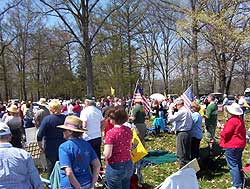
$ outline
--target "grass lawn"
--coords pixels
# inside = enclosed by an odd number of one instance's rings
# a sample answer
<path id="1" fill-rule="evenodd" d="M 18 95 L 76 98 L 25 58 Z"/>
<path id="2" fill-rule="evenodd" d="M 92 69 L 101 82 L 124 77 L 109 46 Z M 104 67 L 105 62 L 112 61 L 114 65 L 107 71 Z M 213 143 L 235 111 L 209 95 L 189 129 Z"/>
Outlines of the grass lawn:
<path id="1" fill-rule="evenodd" d="M 225 156 L 223 156 L 216 160 L 213 157 L 211 161 L 204 162 L 208 166 L 204 170 L 200 171 L 199 178 L 198 177 L 200 189 L 225 189 L 231 187 L 231 179 L 228 168 L 226 164 Z M 145 184 L 146 189 L 154 188 L 164 181 L 166 178 L 177 171 L 178 171 L 178 165 L 177 161 L 173 163 L 167 163 L 159 165 L 145 167 L 142 172 L 143 177 Z M 163 150 L 174 153 L 176 152 L 175 143 L 175 135 L 173 134 L 161 133 L 158 137 L 148 136 L 146 138 L 146 146 L 145 146 L 148 151 L 157 150 Z M 250 162 L 250 147 L 248 143 L 243 153 L 243 165 Z M 208 145 L 204 139 L 203 139 L 201 143 L 201 154 L 207 156 L 208 151 L 207 150 Z M 245 123 L 247 130 L 250 125 L 250 113 L 245 116 Z M 219 119 L 220 123 L 224 123 L 223 117 L 220 114 Z M 217 138 L 219 135 L 220 129 L 217 127 Z M 152 123 L 148 120 L 147 124 L 149 127 Z M 42 173 L 43 177 L 46 177 L 46 173 Z"/>
<path id="2" fill-rule="evenodd" d="M 216 160 L 213 157 L 211 161 L 204 162 L 208 165 L 205 169 L 200 172 L 199 177 L 199 184 L 200 188 L 205 189 L 212 189 L 210 188 L 222 189 L 231 187 L 231 179 L 228 168 L 226 164 L 225 156 L 223 156 Z M 174 173 L 178 170 L 178 162 L 172 163 L 167 163 L 157 166 L 149 166 L 143 169 L 143 175 L 144 181 L 146 185 L 146 188 L 154 188 L 165 180 L 165 178 Z M 175 145 L 175 135 L 173 134 L 161 133 L 159 137 L 146 136 L 146 148 L 148 151 L 155 150 L 165 150 L 170 152 L 175 153 L 176 150 Z M 248 143 L 243 153 L 243 165 L 250 161 L 249 156 L 250 158 L 250 148 Z M 203 139 L 201 143 L 201 152 L 202 154 L 206 153 L 207 147 L 208 145 L 204 139 Z M 250 114 L 247 114 L 245 118 L 245 124 L 247 129 L 249 128 L 250 118 Z M 219 119 L 220 123 L 224 123 L 223 117 L 220 114 Z M 217 136 L 219 136 L 220 129 L 217 127 Z M 150 125 L 150 122 L 147 123 Z"/>

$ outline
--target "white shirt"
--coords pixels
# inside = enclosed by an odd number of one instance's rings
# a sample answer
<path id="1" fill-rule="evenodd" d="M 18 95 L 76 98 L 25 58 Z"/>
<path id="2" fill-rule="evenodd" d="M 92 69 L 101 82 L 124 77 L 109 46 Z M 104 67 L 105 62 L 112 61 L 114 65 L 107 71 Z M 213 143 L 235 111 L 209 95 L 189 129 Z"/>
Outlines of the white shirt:
<path id="1" fill-rule="evenodd" d="M 238 104 L 241 106 L 244 106 L 245 99 L 243 98 L 245 97 L 240 97 L 239 102 L 238 100 Z"/>
<path id="2" fill-rule="evenodd" d="M 195 170 L 191 168 L 185 168 L 187 169 L 180 170 L 168 177 L 163 183 L 160 188 L 161 189 L 197 189 L 199 188 L 198 181 L 197 179 Z"/>
<path id="3" fill-rule="evenodd" d="M 87 107 L 81 111 L 80 118 L 82 121 L 86 121 L 87 123 L 87 136 L 83 136 L 86 141 L 101 137 L 101 121 L 104 120 L 102 113 L 99 109 L 94 106 L 89 106 Z"/>

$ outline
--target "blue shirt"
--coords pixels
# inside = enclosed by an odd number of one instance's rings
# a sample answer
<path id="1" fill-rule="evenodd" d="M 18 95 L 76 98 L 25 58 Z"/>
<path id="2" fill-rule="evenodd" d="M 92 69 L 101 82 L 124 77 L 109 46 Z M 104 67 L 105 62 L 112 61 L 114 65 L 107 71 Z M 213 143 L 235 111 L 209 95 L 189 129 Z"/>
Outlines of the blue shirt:
<path id="1" fill-rule="evenodd" d="M 65 140 L 63 137 L 63 129 L 57 128 L 57 126 L 65 124 L 64 123 L 64 119 L 65 121 L 66 116 L 62 114 L 58 115 L 53 114 L 46 116 L 42 121 L 41 126 L 40 124 L 39 130 L 37 136 L 37 141 L 42 141 L 43 137 L 44 137 L 45 142 L 44 144 L 45 154 L 49 157 L 58 157 L 58 151 L 59 145 L 66 141 Z"/>
<path id="2" fill-rule="evenodd" d="M 173 126 L 172 130 L 177 131 L 187 131 L 191 130 L 192 126 L 192 115 L 190 111 L 188 110 L 183 106 L 178 111 L 173 114 L 171 111 L 168 116 L 168 121 L 171 123 L 175 122 L 174 128 Z"/>
<path id="3" fill-rule="evenodd" d="M 202 118 L 199 112 L 196 112 L 192 113 L 192 119 L 193 121 L 191 133 L 192 133 L 192 137 L 194 137 L 198 139 L 202 139 L 203 134 L 201 133 L 203 132 L 202 129 Z"/>
<path id="4" fill-rule="evenodd" d="M 43 185 L 37 170 L 32 159 L 31 155 L 27 152 L 25 150 L 13 147 L 10 143 L 0 143 L 0 189 L 42 189 Z"/>
<path id="5" fill-rule="evenodd" d="M 85 186 L 91 184 L 92 180 L 92 178 L 90 170 L 90 165 L 93 160 L 97 159 L 97 156 L 90 144 L 82 139 L 78 138 L 74 138 L 67 141 L 60 145 L 59 150 L 59 160 L 61 169 L 60 172 L 60 183 L 61 187 L 67 187 L 67 189 L 75 188 L 71 185 L 71 184 L 63 169 L 63 168 L 67 167 L 71 167 L 74 174 L 76 178 L 81 185 L 81 186 Z"/>

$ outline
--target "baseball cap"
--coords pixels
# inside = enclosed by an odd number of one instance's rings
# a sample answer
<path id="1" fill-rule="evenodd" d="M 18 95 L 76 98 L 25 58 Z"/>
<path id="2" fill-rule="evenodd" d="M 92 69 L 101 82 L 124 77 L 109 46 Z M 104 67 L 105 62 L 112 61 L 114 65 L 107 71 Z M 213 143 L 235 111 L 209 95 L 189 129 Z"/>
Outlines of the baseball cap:
<path id="1" fill-rule="evenodd" d="M 9 127 L 3 122 L 0 122 L 0 136 L 9 135 L 11 134 Z"/>

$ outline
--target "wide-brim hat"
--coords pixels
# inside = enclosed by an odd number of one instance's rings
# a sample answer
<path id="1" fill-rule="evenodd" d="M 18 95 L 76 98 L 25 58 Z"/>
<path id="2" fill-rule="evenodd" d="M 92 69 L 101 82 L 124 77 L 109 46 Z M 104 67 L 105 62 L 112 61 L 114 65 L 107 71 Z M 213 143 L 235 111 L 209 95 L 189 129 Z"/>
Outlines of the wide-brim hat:
<path id="1" fill-rule="evenodd" d="M 18 113 L 19 112 L 17 106 L 13 104 L 11 106 L 7 108 L 7 111 L 14 113 Z"/>
<path id="2" fill-rule="evenodd" d="M 40 98 L 39 102 L 37 104 L 41 106 L 47 106 L 47 102 L 45 98 Z"/>
<path id="3" fill-rule="evenodd" d="M 56 127 L 61 128 L 66 130 L 70 130 L 76 132 L 82 132 L 82 133 L 88 130 L 83 128 L 82 127 L 82 122 L 80 118 L 76 116 L 67 116 L 63 125 L 60 125 Z"/>
<path id="4" fill-rule="evenodd" d="M 232 103 L 232 104 L 226 107 L 228 112 L 231 114 L 236 115 L 242 115 L 243 114 L 243 110 L 241 109 L 240 105 L 236 103 Z"/>

